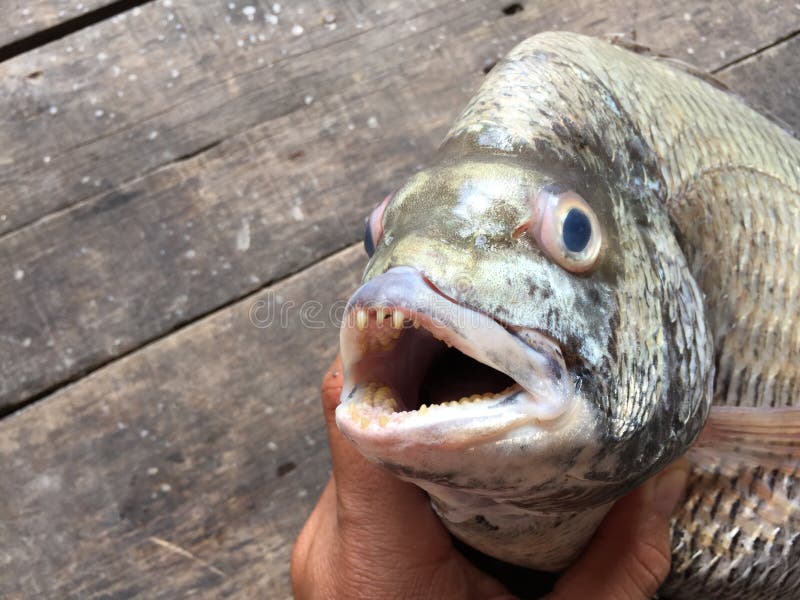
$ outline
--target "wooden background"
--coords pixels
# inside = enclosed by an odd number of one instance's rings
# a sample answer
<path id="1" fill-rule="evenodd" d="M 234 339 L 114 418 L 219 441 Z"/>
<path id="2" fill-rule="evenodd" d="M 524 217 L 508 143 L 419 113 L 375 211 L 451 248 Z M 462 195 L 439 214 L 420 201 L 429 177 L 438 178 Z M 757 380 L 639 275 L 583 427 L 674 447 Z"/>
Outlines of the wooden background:
<path id="1" fill-rule="evenodd" d="M 747 0 L 742 2 L 527 0 L 518 4 L 473 0 L 301 0 L 276 4 L 251 0 L 82 0 L 0 0 L 0 528 L 0 598 L 280 598 L 289 596 L 288 563 L 292 543 L 327 478 L 329 462 L 317 399 L 318 379 L 336 351 L 335 311 L 357 283 L 365 259 L 358 245 L 366 212 L 426 160 L 493 62 L 525 37 L 550 28 L 597 34 L 617 33 L 711 71 L 741 95 L 800 129 L 800 5 L 794 1 Z"/>

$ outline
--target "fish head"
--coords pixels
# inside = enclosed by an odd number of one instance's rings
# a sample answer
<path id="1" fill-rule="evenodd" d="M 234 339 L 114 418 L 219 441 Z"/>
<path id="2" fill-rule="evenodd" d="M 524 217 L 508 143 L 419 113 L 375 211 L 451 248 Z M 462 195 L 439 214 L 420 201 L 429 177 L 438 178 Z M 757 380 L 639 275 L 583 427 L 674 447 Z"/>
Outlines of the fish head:
<path id="1" fill-rule="evenodd" d="M 362 285 L 348 302 L 340 340 L 346 382 L 336 415 L 339 428 L 365 456 L 431 492 L 477 496 L 521 510 L 573 511 L 599 505 L 622 495 L 683 452 L 703 425 L 710 393 L 710 351 L 700 292 L 688 271 L 668 221 L 643 184 L 635 195 L 604 174 L 544 153 L 463 152 L 443 152 L 432 166 L 419 172 L 378 207 L 368 221 L 365 245 L 372 254 Z"/>

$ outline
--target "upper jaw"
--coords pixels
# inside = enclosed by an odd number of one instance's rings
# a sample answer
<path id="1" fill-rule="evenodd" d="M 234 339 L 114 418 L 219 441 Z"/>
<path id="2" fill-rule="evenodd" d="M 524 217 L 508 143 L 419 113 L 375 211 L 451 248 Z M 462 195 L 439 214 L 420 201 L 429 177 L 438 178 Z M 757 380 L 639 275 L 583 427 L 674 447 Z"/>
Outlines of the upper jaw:
<path id="1" fill-rule="evenodd" d="M 553 427 L 573 405 L 575 393 L 559 347 L 549 337 L 527 330 L 525 342 L 485 314 L 456 303 L 428 284 L 420 272 L 410 267 L 394 267 L 364 284 L 349 301 L 340 335 L 341 352 L 344 369 L 344 387 L 336 416 L 338 427 L 366 453 L 381 457 L 390 447 L 435 446 L 439 448 L 472 446 L 500 438 L 521 427 Z M 413 326 L 424 329 L 464 354 L 509 376 L 516 383 L 502 392 L 414 410 L 403 410 L 403 381 L 392 377 L 388 361 L 378 364 L 364 360 L 387 350 L 399 338 L 403 328 Z M 380 317 L 382 328 L 377 328 L 376 316 Z M 424 345 L 413 352 L 426 352 Z"/>

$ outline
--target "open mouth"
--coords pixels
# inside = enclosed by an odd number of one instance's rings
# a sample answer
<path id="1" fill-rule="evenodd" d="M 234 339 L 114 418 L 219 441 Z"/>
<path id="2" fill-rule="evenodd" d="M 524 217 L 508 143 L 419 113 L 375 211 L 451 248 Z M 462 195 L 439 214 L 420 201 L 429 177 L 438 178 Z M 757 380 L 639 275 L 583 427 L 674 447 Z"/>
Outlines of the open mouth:
<path id="1" fill-rule="evenodd" d="M 495 436 L 521 425 L 555 420 L 568 408 L 572 395 L 572 387 L 560 348 L 548 337 L 526 331 L 525 342 L 487 315 L 454 302 L 427 283 L 419 272 L 409 267 L 396 267 L 364 284 L 349 301 L 341 334 L 341 347 L 346 379 L 336 420 L 343 432 L 353 440 L 367 438 L 386 441 L 464 441 Z"/>

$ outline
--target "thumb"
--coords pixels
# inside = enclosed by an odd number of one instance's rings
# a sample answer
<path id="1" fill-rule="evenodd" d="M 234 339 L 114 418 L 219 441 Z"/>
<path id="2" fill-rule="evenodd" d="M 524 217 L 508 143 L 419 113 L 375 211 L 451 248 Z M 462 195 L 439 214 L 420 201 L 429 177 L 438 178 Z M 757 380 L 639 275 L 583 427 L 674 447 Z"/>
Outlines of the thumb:
<path id="1" fill-rule="evenodd" d="M 558 581 L 550 598 L 574 598 L 589 597 L 601 599 L 634 598 L 651 599 L 669 574 L 671 559 L 670 519 L 676 506 L 683 496 L 689 470 L 688 461 L 680 460 L 616 503 L 602 523 L 582 556 Z"/>
<path id="2" fill-rule="evenodd" d="M 366 460 L 338 429 L 335 418 L 335 411 L 340 402 L 343 380 L 341 360 L 338 356 L 323 378 L 321 398 L 330 446 L 340 522 L 367 524 L 375 528 L 397 528 L 399 531 L 384 531 L 385 535 L 405 537 L 416 534 L 417 527 L 440 528 L 431 509 L 427 495 L 414 485 L 401 481 L 382 469 Z"/>

